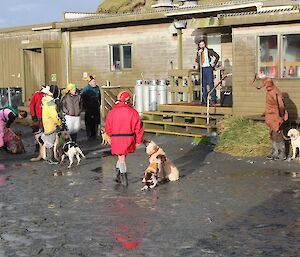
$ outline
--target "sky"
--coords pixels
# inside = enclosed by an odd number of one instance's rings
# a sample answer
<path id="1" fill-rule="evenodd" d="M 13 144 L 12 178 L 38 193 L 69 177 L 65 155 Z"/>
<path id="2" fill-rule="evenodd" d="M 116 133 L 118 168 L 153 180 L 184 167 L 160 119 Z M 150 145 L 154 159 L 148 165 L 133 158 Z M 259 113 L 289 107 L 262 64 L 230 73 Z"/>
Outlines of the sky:
<path id="1" fill-rule="evenodd" d="M 67 11 L 74 12 L 96 12 L 98 5 L 104 0 L 0 0 L 0 28 L 14 27 L 16 26 L 31 25 L 63 20 L 63 13 Z"/>

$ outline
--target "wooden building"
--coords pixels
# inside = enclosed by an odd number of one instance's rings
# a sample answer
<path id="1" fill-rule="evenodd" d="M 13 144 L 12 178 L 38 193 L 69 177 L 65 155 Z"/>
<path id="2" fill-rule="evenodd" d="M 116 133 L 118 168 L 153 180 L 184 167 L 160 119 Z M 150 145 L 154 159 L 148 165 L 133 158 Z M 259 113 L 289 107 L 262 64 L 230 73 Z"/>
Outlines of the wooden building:
<path id="1" fill-rule="evenodd" d="M 178 32 L 174 27 L 174 20 L 187 20 L 187 27 L 182 32 L 183 59 L 182 63 L 183 69 L 192 69 L 196 67 L 195 58 L 198 41 L 202 38 L 207 39 L 207 44 L 221 55 L 220 66 L 226 73 L 232 73 L 232 79 L 226 80 L 225 85 L 232 88 L 233 96 L 232 114 L 249 116 L 263 113 L 265 92 L 256 90 L 251 84 L 255 73 L 273 77 L 277 85 L 288 97 L 287 103 L 289 112 L 294 120 L 299 118 L 300 94 L 297 88 L 300 77 L 300 45 L 296 43 L 300 35 L 300 18 L 298 1 L 286 1 L 288 6 L 284 6 L 278 1 L 271 2 L 248 0 L 235 1 L 219 1 L 213 4 L 205 3 L 196 5 L 154 9 L 152 11 L 124 14 L 90 14 L 86 17 L 67 19 L 61 22 L 0 30 L 0 87 L 19 86 L 23 88 L 25 103 L 29 100 L 30 96 L 42 84 L 56 84 L 63 88 L 68 82 L 77 83 L 80 88 L 86 83 L 81 78 L 86 74 L 95 74 L 99 85 L 106 85 L 107 81 L 112 85 L 118 85 L 124 87 L 134 87 L 136 80 L 168 79 L 170 70 L 178 68 Z"/>

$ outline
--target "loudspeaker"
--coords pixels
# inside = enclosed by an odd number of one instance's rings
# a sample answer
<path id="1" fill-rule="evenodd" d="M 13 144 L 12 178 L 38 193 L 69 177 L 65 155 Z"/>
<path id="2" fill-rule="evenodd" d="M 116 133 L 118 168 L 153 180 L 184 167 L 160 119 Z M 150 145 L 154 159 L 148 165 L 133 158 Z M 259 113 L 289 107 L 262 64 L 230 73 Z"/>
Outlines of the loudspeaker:
<path id="1" fill-rule="evenodd" d="M 232 92 L 231 90 L 227 90 L 225 91 L 221 91 L 221 106 L 226 107 L 232 107 Z"/>

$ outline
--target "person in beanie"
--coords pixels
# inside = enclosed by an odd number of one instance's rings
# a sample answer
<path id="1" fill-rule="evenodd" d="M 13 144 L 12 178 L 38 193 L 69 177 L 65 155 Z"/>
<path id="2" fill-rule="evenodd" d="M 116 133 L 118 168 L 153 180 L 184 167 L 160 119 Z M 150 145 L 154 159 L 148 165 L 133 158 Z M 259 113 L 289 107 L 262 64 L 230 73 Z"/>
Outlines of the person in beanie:
<path id="1" fill-rule="evenodd" d="M 76 142 L 77 136 L 77 134 L 80 129 L 80 124 L 81 102 L 81 95 L 79 94 L 75 84 L 68 84 L 65 90 L 64 91 L 65 95 L 62 100 L 62 110 L 65 116 L 66 126 L 67 124 L 68 131 L 72 140 L 72 141 Z"/>
<path id="2" fill-rule="evenodd" d="M 42 120 L 44 129 L 44 133 L 41 137 L 45 144 L 46 150 L 46 162 L 50 164 L 58 164 L 58 163 L 54 158 L 54 150 L 53 150 L 56 137 L 56 133 L 58 129 L 59 129 L 61 124 L 61 120 L 59 118 L 56 105 L 54 101 L 53 95 L 50 91 L 50 87 L 48 86 L 47 85 L 43 91 L 45 95 L 42 100 Z"/>
<path id="3" fill-rule="evenodd" d="M 285 111 L 285 106 L 282 94 L 280 90 L 275 86 L 271 78 L 264 78 L 262 81 L 262 86 L 257 89 L 265 87 L 267 92 L 266 95 L 266 105 L 265 112 L 261 115 L 265 117 L 265 121 L 266 125 L 270 128 L 270 136 L 272 143 L 272 155 L 266 158 L 275 160 L 278 159 L 284 160 L 286 157 L 285 143 L 284 139 L 283 130 L 284 123 L 288 120 L 288 114 L 286 110 Z"/>
<path id="4" fill-rule="evenodd" d="M 0 113 L 0 153 L 4 151 L 4 150 L 9 151 L 11 150 L 12 142 L 14 140 L 15 136 L 14 132 L 10 129 L 10 127 L 14 121 L 18 118 L 19 119 L 23 119 L 27 117 L 27 112 L 23 110 L 19 110 L 15 107 L 4 107 L 6 108 L 1 108 Z"/>
<path id="5" fill-rule="evenodd" d="M 100 90 L 98 86 L 94 77 L 95 76 L 91 76 L 91 75 L 84 79 L 88 81 L 88 84 L 82 89 L 81 94 L 83 102 L 83 106 L 85 110 L 85 121 L 86 131 L 88 138 L 94 138 L 96 137 L 98 133 L 98 129 L 100 122 L 100 111 L 101 99 Z"/>
<path id="6" fill-rule="evenodd" d="M 116 164 L 116 174 L 115 181 L 118 183 L 122 183 L 122 185 L 127 186 L 128 184 L 126 162 L 126 156 L 130 153 L 134 152 L 137 145 L 141 144 L 143 139 L 144 129 L 142 124 L 138 113 L 132 106 L 129 101 L 131 97 L 127 91 L 122 91 L 118 94 L 116 103 L 108 114 L 106 120 L 106 124 L 105 126 L 106 132 L 111 138 L 111 153 L 118 156 L 118 160 Z"/>

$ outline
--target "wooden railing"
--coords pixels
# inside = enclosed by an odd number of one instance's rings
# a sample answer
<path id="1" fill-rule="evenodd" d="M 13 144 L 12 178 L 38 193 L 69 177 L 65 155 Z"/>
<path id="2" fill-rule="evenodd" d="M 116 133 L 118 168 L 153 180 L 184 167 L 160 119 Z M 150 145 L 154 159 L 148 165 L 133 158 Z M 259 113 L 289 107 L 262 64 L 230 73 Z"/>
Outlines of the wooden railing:
<path id="1" fill-rule="evenodd" d="M 117 99 L 117 96 L 120 91 L 125 91 L 123 90 L 130 92 L 132 95 L 133 97 L 134 93 L 134 86 L 130 87 L 112 86 L 101 86 L 100 90 L 101 92 L 101 118 L 104 123 L 109 109 L 110 111 L 112 107 L 115 103 Z"/>

